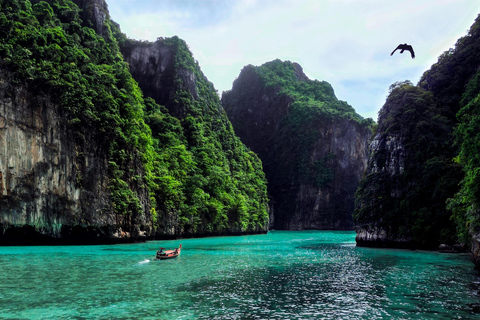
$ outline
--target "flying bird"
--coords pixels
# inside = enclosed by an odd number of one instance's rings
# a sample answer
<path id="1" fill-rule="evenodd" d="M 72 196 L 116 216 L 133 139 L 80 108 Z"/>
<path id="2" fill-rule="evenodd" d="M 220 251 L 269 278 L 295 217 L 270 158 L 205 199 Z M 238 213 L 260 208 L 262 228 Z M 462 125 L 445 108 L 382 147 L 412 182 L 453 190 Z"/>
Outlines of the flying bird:
<path id="1" fill-rule="evenodd" d="M 397 48 L 390 54 L 393 55 L 395 51 L 400 49 L 401 50 L 400 53 L 402 53 L 406 50 L 410 52 L 411 54 L 412 59 L 415 58 L 415 54 L 412 46 L 405 43 L 406 44 L 401 44 L 397 46 Z"/>

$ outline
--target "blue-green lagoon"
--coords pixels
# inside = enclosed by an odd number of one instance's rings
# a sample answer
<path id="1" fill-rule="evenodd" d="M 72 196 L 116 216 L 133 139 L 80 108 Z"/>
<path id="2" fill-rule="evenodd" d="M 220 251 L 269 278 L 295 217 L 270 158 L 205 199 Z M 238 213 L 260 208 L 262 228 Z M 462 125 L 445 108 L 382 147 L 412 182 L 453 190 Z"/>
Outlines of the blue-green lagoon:
<path id="1" fill-rule="evenodd" d="M 309 232 L 285 232 L 273 231 L 265 235 L 234 237 L 219 237 L 105 246 L 4 247 L 0 247 L 0 319 L 428 319 L 471 319 L 480 316 L 472 312 L 467 303 L 479 303 L 479 277 L 467 255 L 405 250 L 363 248 L 355 247 L 354 232 L 313 231 Z M 173 248 L 183 245 L 181 256 L 172 260 L 152 261 L 159 246 Z"/>

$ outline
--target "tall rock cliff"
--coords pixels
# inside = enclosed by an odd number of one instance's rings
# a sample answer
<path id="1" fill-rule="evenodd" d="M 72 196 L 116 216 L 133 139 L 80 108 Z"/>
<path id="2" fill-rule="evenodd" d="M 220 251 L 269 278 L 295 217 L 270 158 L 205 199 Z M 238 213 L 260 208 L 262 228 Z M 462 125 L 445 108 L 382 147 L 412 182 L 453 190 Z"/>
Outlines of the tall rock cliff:
<path id="1" fill-rule="evenodd" d="M 476 266 L 480 267 L 479 232 L 480 193 L 478 187 L 480 163 L 478 159 L 478 116 L 479 112 L 478 97 L 480 90 L 478 69 L 480 65 L 480 21 L 478 17 L 466 36 L 458 40 L 455 47 L 442 54 L 434 65 L 424 73 L 416 87 L 408 81 L 392 85 L 386 102 L 379 114 L 378 129 L 370 148 L 370 154 L 366 177 L 361 183 L 356 197 L 355 220 L 357 232 L 357 244 L 371 246 L 438 248 L 439 244 L 465 243 L 470 246 Z"/>
<path id="2" fill-rule="evenodd" d="M 108 128 L 99 126 L 99 119 L 93 114 L 96 110 L 86 110 L 94 97 L 86 85 L 102 87 L 91 75 L 99 55 L 88 52 L 90 56 L 81 51 L 87 42 L 106 40 L 91 34 L 82 38 L 78 31 L 82 22 L 79 16 L 80 10 L 72 2 L 61 8 L 57 2 L 52 7 L 47 2 L 9 2 L 3 1 L 1 16 L 9 18 L 2 21 L 2 38 L 0 72 L 0 224 L 0 243 L 91 243 L 128 241 L 146 236 L 152 228 L 149 216 L 150 207 L 148 189 L 138 180 L 125 179 L 126 187 L 135 196 L 138 208 L 122 214 L 115 209 L 115 201 L 112 197 L 111 147 L 105 139 L 108 135 L 113 141 L 118 140 Z M 133 175 L 144 176 L 142 163 L 132 148 L 127 147 L 124 152 L 130 156 L 123 167 L 129 167 Z M 94 20 L 103 26 L 106 22 L 104 15 Z M 88 63 L 89 70 L 77 68 L 78 63 Z M 77 51 L 67 56 L 65 52 L 77 45 Z M 21 36 L 17 33 L 8 32 L 13 28 L 24 31 Z M 81 85 L 75 82 L 80 74 L 84 77 Z M 57 29 L 51 29 L 57 23 Z"/>
<path id="3" fill-rule="evenodd" d="M 98 143 L 99 132 L 94 129 L 82 138 L 82 145 L 75 143 L 75 133 L 69 127 L 69 123 L 61 107 L 48 95 L 33 93 L 28 85 L 14 85 L 10 74 L 2 69 L 0 76 L 0 196 L 1 219 L 0 224 L 4 232 L 0 235 L 0 242 L 10 243 L 29 243 L 38 241 L 48 243 L 102 242 L 121 241 L 126 236 L 137 237 L 144 234 L 140 229 L 132 229 L 132 221 L 124 217 L 117 216 L 113 211 L 108 186 L 109 177 L 107 164 L 108 152 L 105 145 Z M 148 191 L 139 187 L 138 192 L 142 199 L 143 210 L 149 212 Z M 142 216 L 135 224 L 149 228 L 149 222 Z"/>
<path id="4" fill-rule="evenodd" d="M 206 80 L 184 42 L 177 37 L 153 44 L 126 39 L 117 24 L 110 20 L 104 0 L 24 1 L 3 0 L 0 4 L 0 244 L 81 243 L 107 243 L 152 238 L 255 232 L 265 232 L 268 226 L 266 183 L 260 160 L 239 141 L 221 107 L 213 85 Z M 134 61 L 161 61 L 160 68 L 148 75 L 159 86 L 145 87 L 148 96 L 144 97 L 120 51 L 119 43 L 137 76 L 143 72 L 135 68 Z M 165 56 L 137 51 L 137 45 L 143 48 L 158 45 L 169 52 Z"/>
<path id="5" fill-rule="evenodd" d="M 223 93 L 222 103 L 237 133 L 245 144 L 258 154 L 262 160 L 267 178 L 273 216 L 271 227 L 275 229 L 293 230 L 316 229 L 329 229 L 344 230 L 352 228 L 352 217 L 355 191 L 366 167 L 368 140 L 371 134 L 372 119 L 364 120 L 348 105 L 344 102 L 337 100 L 329 83 L 309 80 L 298 64 L 276 60 L 259 67 L 246 66 L 235 81 L 232 90 Z"/>
<path id="6" fill-rule="evenodd" d="M 356 195 L 357 199 L 355 214 L 357 233 L 357 244 L 368 246 L 409 247 L 438 248 L 440 243 L 454 244 L 455 227 L 450 220 L 451 213 L 446 209 L 445 202 L 456 192 L 461 174 L 460 167 L 451 161 L 455 153 L 452 147 L 452 122 L 438 111 L 438 104 L 431 93 L 408 82 L 392 85 L 390 94 L 379 114 L 378 127 L 376 134 L 370 145 L 370 156 L 366 176 L 362 181 Z"/>
<path id="7" fill-rule="evenodd" d="M 119 40 L 125 60 L 129 63 L 131 72 L 146 96 L 162 107 L 147 109 L 147 121 L 151 126 L 153 137 L 164 144 L 157 145 L 157 152 L 162 154 L 168 151 L 163 148 L 169 145 L 174 148 L 183 146 L 185 152 L 180 158 L 189 157 L 193 163 L 190 168 L 175 164 L 171 170 L 171 176 L 180 184 L 183 201 L 176 206 L 159 205 L 159 233 L 170 233 L 172 229 L 179 233 L 208 234 L 238 234 L 246 232 L 266 232 L 268 228 L 268 210 L 265 178 L 261 163 L 257 156 L 246 148 L 235 134 L 231 124 L 221 106 L 216 90 L 200 70 L 198 63 L 194 60 L 185 42 L 177 37 L 167 38 L 159 38 L 154 43 L 134 41 L 122 38 L 119 34 Z M 178 134 L 178 141 L 165 140 L 165 124 L 159 122 L 160 115 L 163 123 L 168 117 L 169 129 L 174 122 Z M 171 196 L 165 193 L 162 198 L 157 198 L 157 203 L 165 202 Z M 186 171 L 186 175 L 180 176 L 177 170 Z M 178 212 L 182 205 L 189 208 Z M 180 223 L 171 217 L 180 218 Z"/>

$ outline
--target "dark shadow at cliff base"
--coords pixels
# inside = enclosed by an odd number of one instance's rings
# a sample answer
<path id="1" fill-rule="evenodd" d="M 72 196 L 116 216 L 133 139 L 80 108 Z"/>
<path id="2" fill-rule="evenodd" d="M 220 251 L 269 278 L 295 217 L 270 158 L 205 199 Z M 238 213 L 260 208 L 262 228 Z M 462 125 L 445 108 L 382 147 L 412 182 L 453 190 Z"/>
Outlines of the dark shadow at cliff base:
<path id="1" fill-rule="evenodd" d="M 90 226 L 62 226 L 59 237 L 56 237 L 43 234 L 37 231 L 34 225 L 6 225 L 0 224 L 0 246 L 10 246 L 63 245 L 90 245 L 113 244 L 124 243 L 141 242 L 147 240 L 146 236 L 124 237 L 118 237 L 112 236 L 119 227 L 109 226 L 100 227 Z"/>
<path id="2" fill-rule="evenodd" d="M 287 227 L 280 227 L 274 226 L 268 231 L 274 231 L 272 230 L 281 231 L 354 231 L 354 227 L 327 227 L 323 228 L 323 227 L 318 228 L 314 227 L 297 228 Z"/>
<path id="3" fill-rule="evenodd" d="M 101 245 L 144 242 L 154 240 L 171 240 L 193 238 L 200 238 L 220 236 L 237 236 L 261 234 L 266 234 L 268 231 L 234 232 L 213 232 L 196 234 L 192 233 L 171 235 L 167 234 L 155 234 L 154 236 L 130 235 L 123 235 L 118 236 L 118 226 L 105 226 L 101 227 L 91 226 L 62 226 L 59 237 L 48 236 L 37 231 L 34 225 L 5 225 L 0 223 L 0 246 L 43 246 L 66 245 Z"/>
<path id="4" fill-rule="evenodd" d="M 173 235 L 163 234 L 158 234 L 153 237 L 147 239 L 149 240 L 175 240 L 180 239 L 203 238 L 213 237 L 232 236 L 237 236 L 256 235 L 267 234 L 269 231 L 259 231 L 241 232 L 237 232 L 225 231 L 223 232 L 217 232 L 203 233 L 195 234 L 191 233 L 185 234 L 177 234 Z"/>
<path id="5" fill-rule="evenodd" d="M 359 247 L 382 248 L 391 249 L 400 249 L 415 250 L 436 251 L 444 253 L 468 253 L 467 247 L 463 244 L 447 245 L 443 244 L 439 246 L 427 245 L 421 245 L 417 243 L 413 242 L 384 241 L 365 241 L 356 239 L 356 245 Z"/>

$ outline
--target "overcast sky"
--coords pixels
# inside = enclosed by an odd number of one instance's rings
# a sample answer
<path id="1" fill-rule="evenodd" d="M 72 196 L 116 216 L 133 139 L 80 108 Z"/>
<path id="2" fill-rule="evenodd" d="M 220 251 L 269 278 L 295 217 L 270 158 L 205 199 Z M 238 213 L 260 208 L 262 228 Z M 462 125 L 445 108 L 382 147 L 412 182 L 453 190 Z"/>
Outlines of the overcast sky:
<path id="1" fill-rule="evenodd" d="M 397 81 L 411 80 L 415 85 L 423 73 L 434 63 L 442 53 L 455 45 L 457 39 L 465 35 L 480 11 L 480 0 L 255 0 L 107 0 L 111 18 L 120 24 L 122 31 L 130 38 L 155 41 L 157 37 L 168 37 L 176 35 L 185 40 L 204 73 L 220 93 L 231 88 L 234 80 L 245 65 L 252 64 L 257 66 L 274 59 L 289 60 L 300 64 L 309 78 L 327 81 L 333 86 L 338 99 L 346 101 L 362 116 L 377 119 L 377 113 L 384 103 L 391 84 Z M 415 48 L 416 58 L 411 60 L 410 53 L 389 55 L 401 43 L 409 43 Z"/>

